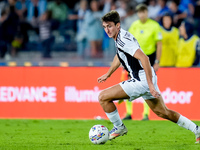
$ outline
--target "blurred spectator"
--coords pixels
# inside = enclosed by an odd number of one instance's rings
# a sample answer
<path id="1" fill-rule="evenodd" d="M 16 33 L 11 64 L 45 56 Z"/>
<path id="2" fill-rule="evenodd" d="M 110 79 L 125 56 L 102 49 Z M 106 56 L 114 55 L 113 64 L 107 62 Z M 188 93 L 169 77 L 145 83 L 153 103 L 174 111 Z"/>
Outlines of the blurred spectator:
<path id="1" fill-rule="evenodd" d="M 1 11 L 0 26 L 0 58 L 4 58 L 5 55 L 7 51 L 7 42 L 5 29 L 6 27 L 5 19 L 6 20 L 8 16 L 8 12 L 6 10 L 2 10 L 4 11 Z"/>
<path id="2" fill-rule="evenodd" d="M 38 25 L 39 18 L 46 10 L 46 4 L 47 6 L 46 0 L 31 0 L 27 5 L 27 10 L 28 10 L 27 14 L 27 18 L 30 23 L 31 23 L 33 27 L 37 27 Z"/>
<path id="3" fill-rule="evenodd" d="M 161 8 L 159 12 L 158 13 L 157 17 L 156 18 L 156 22 L 157 20 L 160 24 L 160 20 L 164 14 L 170 11 L 167 5 L 167 0 L 158 0 L 158 4 L 160 7 Z"/>
<path id="4" fill-rule="evenodd" d="M 191 67 L 193 65 L 197 65 L 199 62 L 199 57 L 198 50 L 199 52 L 200 41 L 198 36 L 193 34 L 194 28 L 193 30 L 193 26 L 190 22 L 186 21 L 187 22 L 183 22 L 179 28 L 181 37 L 179 43 L 178 51 L 177 56 L 176 68 L 177 67 Z"/>
<path id="5" fill-rule="evenodd" d="M 106 34 L 104 30 L 103 43 L 102 45 L 103 49 L 103 53 L 104 57 L 105 57 L 109 58 L 114 56 L 116 50 L 115 47 L 115 41 L 114 43 L 113 39 L 109 38 L 107 34 Z M 111 2 L 110 10 L 116 10 L 117 8 L 116 2 L 114 1 Z"/>
<path id="6" fill-rule="evenodd" d="M 117 7 L 115 1 L 112 1 L 111 3 L 110 10 L 116 10 Z"/>
<path id="7" fill-rule="evenodd" d="M 91 54 L 90 52 L 91 57 L 101 57 L 103 56 L 102 51 L 102 43 L 104 31 L 103 30 L 100 18 L 106 13 L 109 12 L 110 8 L 110 4 L 111 2 L 110 0 L 106 0 L 103 10 L 104 11 L 100 11 L 99 8 L 99 4 L 97 0 L 92 0 L 90 4 L 90 11 L 86 13 L 85 20 L 86 24 L 87 38 L 90 44 Z"/>
<path id="8" fill-rule="evenodd" d="M 6 6 L 7 4 L 7 0 L 1 0 L 0 3 L 0 16 L 1 18 L 1 14 L 4 10 L 5 11 Z"/>
<path id="9" fill-rule="evenodd" d="M 1 25 L 1 28 L 3 39 L 6 44 L 8 49 L 6 50 L 13 56 L 17 55 L 16 54 L 16 49 L 21 47 L 22 41 L 23 41 L 23 37 L 21 35 L 19 31 L 19 18 L 16 12 L 15 4 L 16 4 L 15 0 L 9 0 L 8 2 L 8 6 L 9 7 L 5 8 L 6 14 L 4 14 L 5 16 L 8 12 L 8 16 Z"/>
<path id="10" fill-rule="evenodd" d="M 24 20 L 27 16 L 27 4 L 26 0 L 17 0 L 16 3 L 16 5 L 15 5 L 17 13 L 20 19 L 20 20 Z"/>
<path id="11" fill-rule="evenodd" d="M 126 12 L 127 14 L 122 25 L 122 28 L 126 30 L 128 30 L 133 22 L 139 19 L 135 11 L 135 7 L 130 5 L 128 6 L 127 7 Z"/>
<path id="12" fill-rule="evenodd" d="M 65 21 L 68 17 L 69 13 L 69 9 L 65 3 L 61 0 L 54 0 L 56 1 L 52 1 L 48 3 L 47 8 L 47 9 L 52 11 L 52 19 L 53 19 L 57 20 L 61 22 Z"/>
<path id="13" fill-rule="evenodd" d="M 146 3 L 148 1 L 146 0 L 135 0 L 138 4 L 142 3 Z"/>
<path id="14" fill-rule="evenodd" d="M 51 53 L 50 55 L 51 50 L 51 46 L 53 41 L 53 38 L 51 34 L 52 32 L 52 24 L 51 20 L 52 12 L 48 10 L 49 11 L 47 11 L 40 17 L 39 24 L 39 34 L 41 42 L 43 47 L 42 56 L 44 58 L 51 58 Z"/>
<path id="15" fill-rule="evenodd" d="M 149 18 L 153 19 L 154 20 L 155 20 L 158 14 L 161 9 L 160 5 L 157 4 L 157 0 L 149 0 L 148 11 Z"/>
<path id="16" fill-rule="evenodd" d="M 171 15 L 168 13 L 164 15 L 161 20 L 161 31 L 163 39 L 162 40 L 162 51 L 160 61 L 160 66 L 165 67 L 171 67 L 175 66 L 176 60 L 176 55 L 178 47 L 179 35 L 179 30 L 175 27 L 173 25 L 173 21 Z"/>
<path id="17" fill-rule="evenodd" d="M 66 32 L 66 30 L 70 30 L 70 31 L 74 32 L 75 28 L 75 24 L 73 20 L 69 20 L 68 15 L 69 17 L 70 11 L 68 7 L 64 1 L 62 0 L 54 0 L 56 1 L 52 1 L 48 2 L 47 9 L 52 11 L 52 18 L 54 22 L 55 26 L 57 23 L 57 28 L 58 28 L 60 33 L 62 34 Z"/>
<path id="18" fill-rule="evenodd" d="M 88 4 L 87 0 L 81 0 L 78 8 L 78 14 L 76 15 L 69 15 L 69 19 L 73 19 L 72 20 L 76 19 L 77 21 L 77 33 L 76 37 L 77 43 L 77 55 L 80 57 L 84 57 L 85 51 L 87 47 L 88 44 L 87 39 L 87 32 L 85 26 L 85 14 L 88 13 L 89 9 L 88 11 Z"/>
<path id="19" fill-rule="evenodd" d="M 187 16 L 191 17 L 194 13 L 194 5 L 193 0 L 180 0 L 179 6 L 178 7 L 180 11 L 188 13 L 187 14 Z"/>
<path id="20" fill-rule="evenodd" d="M 29 30 L 33 30 L 32 26 L 31 25 L 27 20 L 27 14 L 28 10 L 27 9 L 29 2 L 25 0 L 17 0 L 15 5 L 16 9 L 16 13 L 18 14 L 19 18 L 19 33 L 17 35 L 16 40 L 11 44 L 14 45 L 15 49 L 26 49 L 26 43 L 27 43 L 29 38 L 28 36 L 28 32 Z M 20 37 L 24 39 L 22 40 L 20 40 Z M 21 45 L 19 48 L 19 42 L 20 44 L 21 42 L 20 46 Z"/>
<path id="21" fill-rule="evenodd" d="M 181 23 L 187 16 L 187 12 L 186 11 L 182 11 L 178 9 L 178 4 L 177 0 L 173 0 L 171 1 L 170 2 L 169 6 L 170 10 L 171 14 L 172 14 L 174 26 L 178 28 L 181 24 Z"/>
<path id="22" fill-rule="evenodd" d="M 116 2 L 116 10 L 119 14 L 120 18 L 120 21 L 123 22 L 127 14 L 126 10 L 127 8 L 127 3 L 124 2 L 126 1 L 118 0 Z"/>
<path id="23" fill-rule="evenodd" d="M 193 18 L 194 16 L 194 33 L 196 33 L 200 38 L 200 0 L 194 0 L 195 4 L 195 8 Z"/>

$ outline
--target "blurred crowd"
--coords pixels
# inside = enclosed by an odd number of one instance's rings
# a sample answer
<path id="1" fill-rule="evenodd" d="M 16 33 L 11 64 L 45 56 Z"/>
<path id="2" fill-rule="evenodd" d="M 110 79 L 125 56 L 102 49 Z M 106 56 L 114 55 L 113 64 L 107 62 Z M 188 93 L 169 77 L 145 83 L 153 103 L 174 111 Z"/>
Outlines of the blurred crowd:
<path id="1" fill-rule="evenodd" d="M 0 55 L 2 59 L 7 55 L 12 57 L 16 57 L 18 51 L 23 50 L 34 50 L 39 48 L 42 54 L 42 58 L 51 58 L 51 54 L 52 46 L 55 41 L 55 35 L 61 33 L 64 35 L 66 30 L 74 30 L 73 27 L 74 25 L 70 22 L 68 18 L 70 10 L 66 3 L 61 0 L 48 1 L 46 0 L 1 0 L 0 3 Z"/>
<path id="2" fill-rule="evenodd" d="M 103 29 L 101 23 L 101 18 L 103 15 L 111 10 L 117 10 L 121 18 L 121 27 L 126 30 L 128 30 L 134 21 L 138 20 L 137 12 L 134 10 L 138 4 L 143 3 L 148 6 L 148 17 L 156 21 L 160 24 L 161 30 L 171 30 L 172 27 L 178 29 L 178 44 L 183 37 L 184 42 L 188 40 L 194 35 L 200 38 L 200 0 L 81 0 L 70 2 L 74 5 L 69 7 L 69 2 L 62 0 L 0 0 L 0 57 L 3 58 L 8 54 L 12 57 L 16 57 L 18 51 L 26 51 L 38 49 L 33 43 L 37 43 L 41 52 L 43 58 L 51 58 L 51 51 L 56 50 L 55 43 L 58 43 L 58 47 L 62 44 L 70 46 L 74 42 L 76 47 L 72 47 L 77 53 L 77 57 L 84 58 L 96 58 L 109 57 L 115 54 L 114 40 L 108 38 Z M 196 65 L 200 63 L 197 57 L 199 58 L 200 45 L 198 41 L 195 45 L 196 54 L 195 59 L 192 65 Z M 170 22 L 169 28 L 167 29 L 164 24 L 164 16 L 168 16 L 171 18 L 166 22 Z M 165 40 L 165 37 L 163 36 L 164 47 L 169 40 Z M 184 29 L 181 27 L 184 23 Z"/>

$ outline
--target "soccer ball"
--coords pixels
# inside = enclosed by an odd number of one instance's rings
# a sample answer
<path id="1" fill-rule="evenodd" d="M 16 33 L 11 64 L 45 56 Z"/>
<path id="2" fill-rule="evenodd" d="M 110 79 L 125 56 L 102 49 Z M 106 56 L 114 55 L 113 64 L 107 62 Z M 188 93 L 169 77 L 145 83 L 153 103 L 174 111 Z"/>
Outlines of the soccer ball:
<path id="1" fill-rule="evenodd" d="M 104 144 L 108 141 L 109 137 L 109 132 L 107 128 L 108 127 L 106 127 L 102 125 L 95 125 L 90 129 L 89 133 L 89 137 L 90 141 L 94 144 Z"/>

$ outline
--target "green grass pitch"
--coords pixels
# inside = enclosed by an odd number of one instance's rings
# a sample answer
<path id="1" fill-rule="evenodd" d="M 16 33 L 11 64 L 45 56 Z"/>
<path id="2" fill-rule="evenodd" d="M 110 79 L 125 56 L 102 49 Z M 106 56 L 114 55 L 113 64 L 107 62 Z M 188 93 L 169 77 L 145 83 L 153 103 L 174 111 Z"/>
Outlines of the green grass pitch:
<path id="1" fill-rule="evenodd" d="M 38 150 L 36 149 L 43 150 L 200 150 L 200 144 L 195 144 L 195 137 L 193 133 L 180 127 L 177 125 L 168 121 L 123 121 L 129 131 L 127 135 L 119 137 L 114 140 L 110 141 L 103 145 L 95 145 L 90 142 L 88 136 L 89 131 L 92 126 L 96 124 L 101 124 L 106 126 L 109 130 L 113 127 L 109 120 L 104 120 L 17 120 L 19 119 L 14 120 L 0 119 L 0 150 Z M 200 126 L 200 121 L 196 122 Z"/>

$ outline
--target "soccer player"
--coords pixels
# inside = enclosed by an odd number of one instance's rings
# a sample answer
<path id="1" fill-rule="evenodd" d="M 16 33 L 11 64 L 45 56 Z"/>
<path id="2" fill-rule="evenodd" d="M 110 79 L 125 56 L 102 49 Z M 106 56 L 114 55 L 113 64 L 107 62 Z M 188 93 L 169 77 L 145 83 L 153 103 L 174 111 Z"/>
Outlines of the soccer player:
<path id="1" fill-rule="evenodd" d="M 153 68 L 150 64 L 149 59 L 143 52 L 134 36 L 120 27 L 120 18 L 118 12 L 113 10 L 106 14 L 102 18 L 102 24 L 105 31 L 109 37 L 114 39 L 117 48 L 115 57 L 114 58 L 112 64 L 107 73 L 106 73 L 96 80 L 100 83 L 105 82 L 115 71 L 119 67 L 121 63 L 125 69 L 130 73 L 131 79 L 120 83 L 104 90 L 100 92 L 98 99 L 100 104 L 105 112 L 107 116 L 114 126 L 109 135 L 110 140 L 128 133 L 127 129 L 120 118 L 119 114 L 115 105 L 113 101 L 121 99 L 130 99 L 130 101 L 142 96 L 146 101 L 146 102 L 152 110 L 154 112 L 160 117 L 171 121 L 178 124 L 178 125 L 187 129 L 193 132 L 196 136 L 196 142 L 200 144 L 200 127 L 187 118 L 176 112 L 167 108 L 160 93 L 159 89 L 157 85 L 157 77 L 155 73 Z"/>

